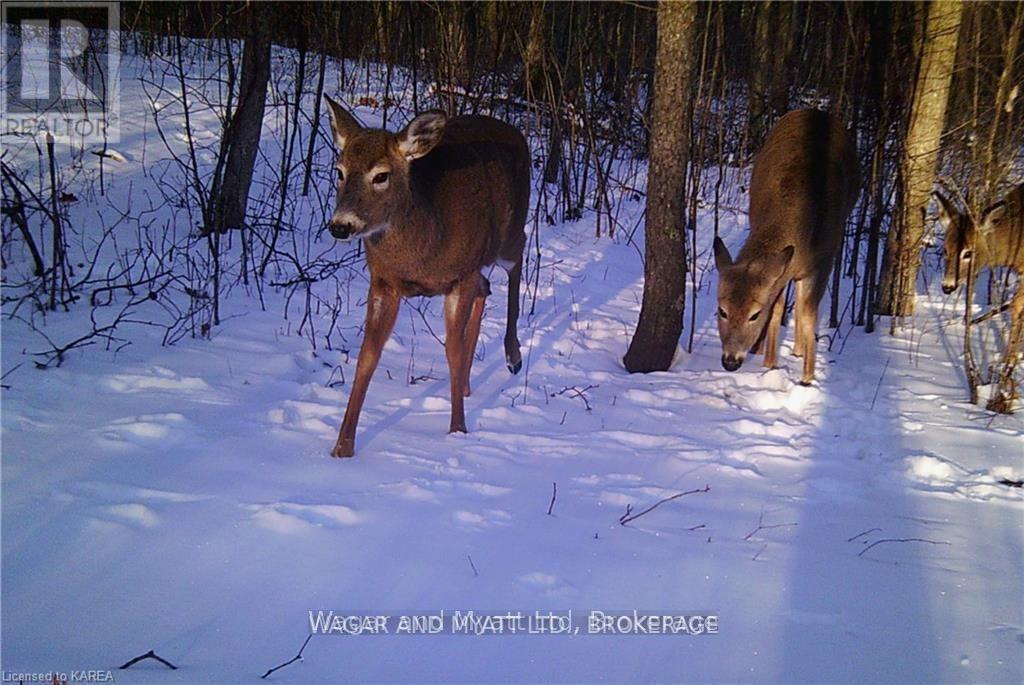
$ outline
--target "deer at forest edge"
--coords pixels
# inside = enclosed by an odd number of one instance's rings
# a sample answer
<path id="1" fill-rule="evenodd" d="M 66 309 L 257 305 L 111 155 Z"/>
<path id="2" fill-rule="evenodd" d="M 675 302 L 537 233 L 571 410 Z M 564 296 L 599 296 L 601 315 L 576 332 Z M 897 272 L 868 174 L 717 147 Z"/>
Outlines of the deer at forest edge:
<path id="1" fill-rule="evenodd" d="M 1009 304 L 1011 320 L 1010 334 L 1003 358 L 1004 375 L 1010 376 L 1014 365 L 1014 357 L 1024 337 L 1024 287 L 1020 281 L 1024 276 L 1024 184 L 1019 184 L 1002 199 L 984 210 L 977 226 L 969 214 L 960 211 L 952 201 L 939 191 L 934 192 L 939 204 L 938 222 L 944 227 L 945 270 L 942 285 L 943 293 L 950 294 L 970 280 L 972 293 L 974 283 L 980 270 L 985 268 L 1008 267 L 1019 275 L 1016 292 Z"/>
<path id="2" fill-rule="evenodd" d="M 515 127 L 486 116 L 449 117 L 437 110 L 418 115 L 399 133 L 363 127 L 347 110 L 327 96 L 334 143 L 340 151 L 336 166 L 338 174 L 336 207 L 327 228 L 338 240 L 364 239 L 370 281 L 365 329 L 349 400 L 332 457 L 353 456 L 356 430 L 367 388 L 395 322 L 401 297 L 444 295 L 445 349 L 450 372 L 451 414 L 449 432 L 466 432 L 463 398 L 470 395 L 470 372 L 490 284 L 480 269 L 497 263 L 508 272 L 508 308 L 504 344 L 507 367 L 517 374 L 522 364 L 516 327 L 519 310 L 519 293 L 530 190 L 531 157 L 524 137 Z"/>
<path id="3" fill-rule="evenodd" d="M 1024 183 L 1014 188 L 1000 201 L 983 210 L 979 229 L 967 213 L 959 211 L 955 204 L 940 191 L 934 192 L 939 204 L 938 221 L 944 229 L 945 268 L 942 286 L 943 293 L 950 294 L 966 282 L 970 275 L 976 277 L 981 268 L 1010 267 L 1019 273 L 1024 273 Z"/>
<path id="4" fill-rule="evenodd" d="M 722 239 L 715 237 L 714 252 L 719 275 L 718 294 L 718 327 L 723 350 L 721 364 L 727 371 L 735 371 L 743 364 L 747 351 L 764 353 L 764 367 L 776 367 L 786 287 L 791 280 L 796 284 L 794 356 L 803 357 L 802 385 L 809 385 L 814 379 L 818 307 L 828 284 L 835 257 L 843 238 L 845 222 L 859 195 L 859 173 L 855 146 L 841 121 L 820 110 L 797 110 L 785 114 L 770 132 L 754 163 L 750 194 L 750 235 L 734 262 Z"/>

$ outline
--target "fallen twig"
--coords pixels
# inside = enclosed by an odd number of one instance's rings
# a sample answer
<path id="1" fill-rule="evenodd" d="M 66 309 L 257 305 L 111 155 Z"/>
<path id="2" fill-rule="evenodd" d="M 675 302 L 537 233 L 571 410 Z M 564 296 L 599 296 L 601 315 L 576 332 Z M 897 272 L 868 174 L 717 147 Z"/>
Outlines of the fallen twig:
<path id="1" fill-rule="evenodd" d="M 921 538 L 884 538 L 876 541 L 867 546 L 857 554 L 859 557 L 864 555 L 868 551 L 874 547 L 884 543 L 888 543 L 897 542 L 901 543 L 908 542 L 918 542 L 936 545 L 951 545 L 951 543 L 947 541 L 937 541 Z"/>
<path id="2" fill-rule="evenodd" d="M 886 362 L 875 389 L 873 397 L 870 406 L 869 411 L 873 410 L 877 399 L 878 394 L 881 384 L 890 362 L 891 357 L 887 357 Z"/>
<path id="3" fill-rule="evenodd" d="M 4 380 L 13 372 L 22 366 L 24 362 L 22 362 L 9 369 L 0 376 L 0 386 L 4 389 L 10 389 L 10 386 L 1 382 Z"/>
<path id="4" fill-rule="evenodd" d="M 269 669 L 261 677 L 261 679 L 265 679 L 274 672 L 283 668 L 297 661 L 301 661 L 303 652 L 308 643 L 314 635 L 311 632 L 306 638 L 296 656 L 288 661 Z"/>
<path id="5" fill-rule="evenodd" d="M 470 564 L 473 571 L 475 577 L 479 577 L 479 574 L 477 569 L 470 555 L 467 555 L 467 558 Z"/>
<path id="6" fill-rule="evenodd" d="M 754 535 L 763 530 L 773 529 L 785 527 L 790 527 L 799 525 L 795 522 L 778 524 L 763 524 L 764 511 L 764 507 L 762 507 L 760 512 L 757 526 L 749 533 L 744 538 L 745 541 L 750 540 Z"/>
<path id="7" fill-rule="evenodd" d="M 584 402 L 586 411 L 591 411 L 592 409 L 591 405 L 585 393 L 590 390 L 600 387 L 599 385 L 589 385 L 585 388 L 581 389 L 574 385 L 572 386 L 566 386 L 554 393 L 550 393 L 550 397 L 554 397 L 564 395 L 571 392 L 568 396 L 572 398 L 579 398 Z"/>
<path id="8" fill-rule="evenodd" d="M 861 537 L 870 533 L 875 532 L 881 532 L 882 528 L 872 528 L 864 531 L 852 537 L 847 539 L 847 542 L 852 542 Z"/>
<path id="9" fill-rule="evenodd" d="M 137 663 L 146 659 L 153 659 L 161 663 L 172 670 L 177 670 L 177 666 L 155 654 L 154 650 L 149 650 L 149 651 L 128 661 L 119 667 L 120 670 L 125 670 Z"/>
<path id="10" fill-rule="evenodd" d="M 549 516 L 552 515 L 553 507 L 554 507 L 557 495 L 557 483 L 553 481 L 553 491 L 552 496 L 547 513 Z"/>
<path id="11" fill-rule="evenodd" d="M 619 519 L 620 525 L 624 525 L 652 511 L 662 504 L 682 497 L 687 495 L 706 492 L 710 490 L 709 484 L 704 487 L 684 492 L 681 492 L 661 500 L 639 513 L 631 515 L 632 507 L 627 505 L 626 513 Z"/>

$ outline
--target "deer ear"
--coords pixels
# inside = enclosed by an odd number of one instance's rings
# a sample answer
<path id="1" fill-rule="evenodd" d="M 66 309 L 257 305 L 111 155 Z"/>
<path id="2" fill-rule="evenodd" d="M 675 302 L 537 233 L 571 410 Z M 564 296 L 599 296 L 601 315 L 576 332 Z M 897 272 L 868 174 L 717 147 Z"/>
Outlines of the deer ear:
<path id="1" fill-rule="evenodd" d="M 780 278 L 789 266 L 795 253 L 795 249 L 793 245 L 789 245 L 784 248 L 774 255 L 768 258 L 766 266 L 766 272 L 771 276 L 773 280 Z"/>
<path id="2" fill-rule="evenodd" d="M 995 225 L 1003 220 L 1006 215 L 1008 207 L 1006 201 L 1001 201 L 987 208 L 983 213 L 980 225 L 982 233 L 987 233 L 994 229 Z"/>
<path id="3" fill-rule="evenodd" d="M 948 199 L 939 191 L 934 191 L 932 195 L 937 199 L 939 207 L 939 220 L 945 224 L 947 224 L 956 214 L 956 210 Z"/>
<path id="4" fill-rule="evenodd" d="M 324 96 L 328 104 L 333 138 L 336 145 L 339 149 L 344 149 L 347 140 L 364 128 L 357 119 L 341 105 L 325 94 Z"/>
<path id="5" fill-rule="evenodd" d="M 447 118 L 443 111 L 432 110 L 415 117 L 398 135 L 398 144 L 401 154 L 410 161 L 426 155 L 436 146 L 441 139 L 447 123 Z"/>
<path id="6" fill-rule="evenodd" d="M 728 250 L 721 238 L 716 236 L 714 240 L 713 245 L 716 267 L 720 272 L 733 264 L 733 262 Z"/>

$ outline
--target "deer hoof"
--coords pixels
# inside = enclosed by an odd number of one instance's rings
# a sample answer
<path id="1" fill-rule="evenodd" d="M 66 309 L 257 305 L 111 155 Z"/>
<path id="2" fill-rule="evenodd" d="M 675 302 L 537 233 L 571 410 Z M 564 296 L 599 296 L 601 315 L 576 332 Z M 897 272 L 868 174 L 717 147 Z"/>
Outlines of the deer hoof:
<path id="1" fill-rule="evenodd" d="M 354 440 L 350 439 L 344 439 L 338 441 L 331 452 L 331 456 L 335 458 L 351 458 L 354 454 Z"/>

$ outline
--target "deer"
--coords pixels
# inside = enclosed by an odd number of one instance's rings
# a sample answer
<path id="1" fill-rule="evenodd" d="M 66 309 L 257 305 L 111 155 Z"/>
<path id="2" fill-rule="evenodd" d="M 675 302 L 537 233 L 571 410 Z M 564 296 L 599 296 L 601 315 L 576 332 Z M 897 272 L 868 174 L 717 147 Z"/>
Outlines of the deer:
<path id="1" fill-rule="evenodd" d="M 1010 267 L 1019 274 L 1024 273 L 1024 183 L 1014 188 L 1001 200 L 989 206 L 982 212 L 979 226 L 976 226 L 970 215 L 960 211 L 950 198 L 937 189 L 933 194 L 938 202 L 938 223 L 944 230 L 944 245 L 945 265 L 942 287 L 943 294 L 950 294 L 966 283 L 969 278 L 976 278 L 978 272 L 984 268 Z"/>
<path id="2" fill-rule="evenodd" d="M 968 292 L 972 292 L 979 271 L 986 268 L 1007 267 L 1018 274 L 1017 290 L 1006 307 L 1010 310 L 1010 333 L 1002 360 L 1003 378 L 1011 380 L 1017 352 L 1024 337 L 1024 285 L 1019 281 L 1024 275 L 1024 182 L 1013 188 L 1000 200 L 984 209 L 977 226 L 969 213 L 960 211 L 950 198 L 937 189 L 933 194 L 938 201 L 938 222 L 944 230 L 943 247 L 945 262 L 942 290 L 947 296 L 969 282 Z M 989 403 L 989 408 L 999 408 L 1006 398 L 994 397 Z"/>
<path id="3" fill-rule="evenodd" d="M 506 366 L 515 375 L 523 366 L 517 331 L 520 286 L 531 185 L 531 156 L 524 135 L 511 125 L 487 116 L 448 116 L 436 109 L 418 114 L 400 132 L 364 127 L 355 116 L 327 95 L 333 141 L 338 149 L 336 203 L 326 228 L 338 241 L 363 240 L 369 275 L 366 321 L 352 388 L 332 456 L 341 458 L 354 456 L 357 425 L 370 382 L 395 323 L 401 299 L 416 296 L 444 296 L 445 350 L 450 376 L 451 411 L 449 433 L 467 432 L 463 398 L 471 395 L 470 374 L 490 285 L 482 270 L 497 263 L 508 273 L 508 299 L 504 345 Z"/>
<path id="4" fill-rule="evenodd" d="M 770 369 L 777 367 L 779 339 L 788 283 L 795 283 L 795 335 L 794 356 L 804 358 L 800 385 L 811 385 L 815 375 L 817 318 L 819 305 L 828 284 L 835 258 L 842 241 L 846 221 L 859 195 L 859 171 L 855 146 L 841 121 L 825 112 L 814 110 L 795 110 L 784 115 L 770 132 L 756 158 L 750 187 L 749 236 L 734 261 L 722 239 L 716 236 L 713 247 L 716 266 L 719 275 L 717 321 L 722 350 L 721 363 L 725 371 L 737 371 L 744 362 L 747 352 L 764 353 L 764 366 Z"/>

